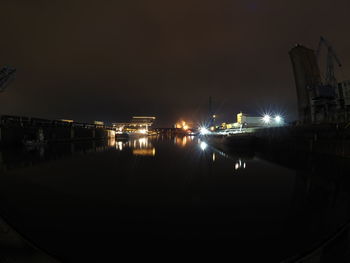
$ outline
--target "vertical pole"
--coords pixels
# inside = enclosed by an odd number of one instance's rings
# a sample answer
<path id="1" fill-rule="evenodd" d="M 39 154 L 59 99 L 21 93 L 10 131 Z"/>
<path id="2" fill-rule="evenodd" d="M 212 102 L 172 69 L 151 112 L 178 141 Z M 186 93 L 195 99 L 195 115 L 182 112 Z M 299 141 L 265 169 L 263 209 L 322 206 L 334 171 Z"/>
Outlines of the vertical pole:
<path id="1" fill-rule="evenodd" d="M 213 115 L 212 99 L 211 95 L 210 97 L 209 95 L 209 126 L 211 126 L 209 127 L 214 126 L 214 120 L 215 122 Z"/>

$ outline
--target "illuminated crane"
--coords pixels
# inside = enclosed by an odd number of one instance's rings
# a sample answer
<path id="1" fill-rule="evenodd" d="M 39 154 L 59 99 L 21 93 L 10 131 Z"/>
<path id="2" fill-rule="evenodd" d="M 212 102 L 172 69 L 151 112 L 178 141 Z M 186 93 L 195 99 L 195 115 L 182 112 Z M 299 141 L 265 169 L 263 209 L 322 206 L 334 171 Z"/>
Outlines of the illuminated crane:
<path id="1" fill-rule="evenodd" d="M 3 92 L 8 85 L 10 83 L 14 76 L 16 71 L 16 69 L 7 67 L 4 67 L 0 69 L 0 92 Z"/>

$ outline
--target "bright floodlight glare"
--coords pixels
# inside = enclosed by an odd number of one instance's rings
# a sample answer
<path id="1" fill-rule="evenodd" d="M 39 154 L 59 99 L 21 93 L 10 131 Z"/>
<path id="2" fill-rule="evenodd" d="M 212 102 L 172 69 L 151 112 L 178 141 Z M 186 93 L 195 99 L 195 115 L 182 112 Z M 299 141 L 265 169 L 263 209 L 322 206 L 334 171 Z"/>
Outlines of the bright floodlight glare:
<path id="1" fill-rule="evenodd" d="M 207 128 L 203 127 L 200 128 L 200 133 L 201 135 L 205 135 L 209 133 L 209 130 Z"/>
<path id="2" fill-rule="evenodd" d="M 264 123 L 268 124 L 270 122 L 270 118 L 272 118 L 268 115 L 264 115 L 263 120 Z"/>
<path id="3" fill-rule="evenodd" d="M 281 116 L 277 115 L 276 117 L 275 115 L 275 122 L 279 124 L 280 122 L 281 124 L 282 120 Z"/>
<path id="4" fill-rule="evenodd" d="M 200 145 L 200 146 L 203 151 L 207 148 L 207 144 L 205 142 L 201 142 Z"/>

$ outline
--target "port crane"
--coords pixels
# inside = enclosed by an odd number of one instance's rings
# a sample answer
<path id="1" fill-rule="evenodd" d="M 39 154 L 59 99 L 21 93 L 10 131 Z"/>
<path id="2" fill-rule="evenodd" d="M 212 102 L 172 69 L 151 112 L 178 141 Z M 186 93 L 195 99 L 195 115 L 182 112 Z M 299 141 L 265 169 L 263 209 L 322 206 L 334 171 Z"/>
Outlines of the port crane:
<path id="1" fill-rule="evenodd" d="M 337 87 L 337 81 L 335 77 L 334 68 L 334 60 L 340 68 L 342 65 L 339 59 L 334 50 L 330 44 L 325 38 L 321 36 L 320 39 L 316 53 L 317 59 L 319 59 L 322 47 L 324 45 L 327 49 L 326 69 L 325 76 L 325 84 L 335 88 Z"/>
<path id="2" fill-rule="evenodd" d="M 16 69 L 7 67 L 4 67 L 0 69 L 0 92 L 3 92 L 5 89 L 13 79 L 14 75 L 15 75 Z"/>

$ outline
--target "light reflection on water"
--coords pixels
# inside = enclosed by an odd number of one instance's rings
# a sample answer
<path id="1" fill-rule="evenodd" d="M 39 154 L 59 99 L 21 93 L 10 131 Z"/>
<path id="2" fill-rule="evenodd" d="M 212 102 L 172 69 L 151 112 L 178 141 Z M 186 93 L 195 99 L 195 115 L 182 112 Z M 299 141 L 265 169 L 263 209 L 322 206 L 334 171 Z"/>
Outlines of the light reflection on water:
<path id="1" fill-rule="evenodd" d="M 214 163 L 223 160 L 232 162 L 234 172 L 247 167 L 247 161 L 241 156 L 238 157 L 230 156 L 224 152 L 213 148 L 199 138 L 192 136 L 176 136 L 172 137 L 166 136 L 155 136 L 149 137 L 145 136 L 126 139 L 110 138 L 105 141 L 92 141 L 68 143 L 61 143 L 50 145 L 34 147 L 29 147 L 21 149 L 4 149 L 0 151 L 0 171 L 5 171 L 9 169 L 13 169 L 18 167 L 31 166 L 54 159 L 61 159 L 71 155 L 80 155 L 113 150 L 141 157 L 154 157 L 160 152 L 156 149 L 161 141 L 172 141 L 174 145 L 181 149 L 188 148 L 195 149 L 188 158 L 205 158 L 207 162 Z"/>
<path id="2" fill-rule="evenodd" d="M 155 156 L 156 154 L 156 149 L 152 144 L 151 140 L 147 137 L 141 137 L 139 138 L 133 138 L 126 141 L 127 140 L 117 140 L 115 144 L 115 148 L 120 151 L 126 151 L 130 149 L 131 149 L 133 155 L 140 156 Z"/>
<path id="3" fill-rule="evenodd" d="M 208 156 L 208 161 L 213 163 L 217 161 L 221 158 L 226 160 L 231 160 L 234 172 L 241 169 L 246 169 L 247 163 L 245 159 L 241 157 L 233 157 L 223 152 L 218 150 L 211 147 L 204 141 L 199 138 L 192 136 L 175 136 L 172 138 L 174 145 L 182 148 L 195 145 L 195 147 L 200 151 L 193 152 L 191 157 Z M 130 152 L 136 156 L 148 156 L 155 157 L 157 152 L 155 143 L 165 138 L 161 136 L 155 137 L 146 137 L 141 137 L 125 139 L 120 139 L 115 141 L 115 149 L 121 152 Z"/>
<path id="4" fill-rule="evenodd" d="M 349 181 L 346 176 L 328 176 L 335 171 L 346 174 L 347 166 L 338 164 L 325 169 L 318 164 L 327 163 L 310 159 L 300 160 L 308 167 L 307 172 L 286 168 L 255 158 L 253 154 L 227 153 L 213 148 L 196 137 L 167 137 L 158 136 L 106 141 L 63 144 L 28 150 L 19 153 L 1 151 L 0 165 L 8 166 L 11 162 L 22 163 L 26 166 L 36 166 L 9 172 L 0 181 L 2 196 L 0 206 L 9 209 L 4 213 L 21 232 L 35 241 L 39 246 L 50 251 L 50 244 L 56 249 L 56 240 L 60 241 L 60 251 L 64 254 L 64 243 L 68 248 L 77 246 L 77 250 L 66 254 L 72 263 L 74 257 L 89 256 L 86 251 L 96 251 L 97 256 L 107 253 L 105 237 L 112 235 L 123 244 L 133 244 L 140 237 L 143 245 L 150 241 L 154 233 L 178 238 L 180 244 L 182 237 L 195 238 L 199 242 L 207 239 L 228 242 L 235 253 L 241 252 L 236 247 L 249 239 L 247 247 L 253 251 L 260 250 L 259 257 L 271 260 L 260 260 L 266 262 L 276 262 L 306 249 L 320 238 L 330 233 L 350 217 Z M 98 225 L 101 230 L 91 231 L 91 226 Z M 288 164 L 295 164 L 295 160 L 287 158 Z M 48 165 L 39 165 L 46 161 L 53 161 Z M 132 239 L 129 230 L 138 238 Z M 144 241 L 140 233 L 147 233 Z M 126 233 L 120 239 L 121 229 Z M 131 243 L 123 242 L 130 237 Z M 334 214 L 341 215 L 338 219 Z"/>
<path id="5" fill-rule="evenodd" d="M 249 161 L 245 159 L 252 159 L 252 157 L 247 158 L 243 158 L 242 156 L 231 156 L 224 152 L 214 148 L 210 146 L 204 141 L 202 141 L 199 137 L 197 141 L 198 146 L 201 150 L 204 153 L 209 150 L 209 154 L 211 154 L 211 159 L 213 163 L 217 161 L 219 155 L 225 159 L 232 160 L 233 162 L 233 167 L 234 171 L 247 168 L 247 161 Z"/>
<path id="6" fill-rule="evenodd" d="M 194 140 L 194 136 L 175 136 L 174 139 L 174 144 L 179 146 L 184 147 L 189 143 L 190 143 Z"/>
<path id="7" fill-rule="evenodd" d="M 234 166 L 234 170 L 245 169 L 246 167 L 246 162 L 241 160 L 242 159 L 238 159 L 238 162 L 237 160 Z"/>
<path id="8" fill-rule="evenodd" d="M 201 142 L 200 144 L 200 148 L 204 151 L 208 146 L 206 142 Z"/>
<path id="9" fill-rule="evenodd" d="M 175 145 L 183 148 L 192 144 L 197 144 L 198 149 L 204 154 L 210 156 L 211 154 L 211 160 L 208 159 L 208 161 L 213 163 L 218 160 L 217 154 L 226 160 L 232 160 L 234 171 L 242 169 L 246 169 L 247 165 L 246 160 L 241 157 L 233 157 L 221 151 L 209 146 L 207 143 L 199 138 L 195 138 L 194 136 L 175 136 L 173 139 Z M 126 149 L 126 147 L 131 148 L 134 155 L 155 156 L 156 152 L 156 148 L 153 145 L 150 138 L 146 137 L 136 139 L 132 139 L 129 141 L 117 141 L 116 148 L 121 151 Z"/>

